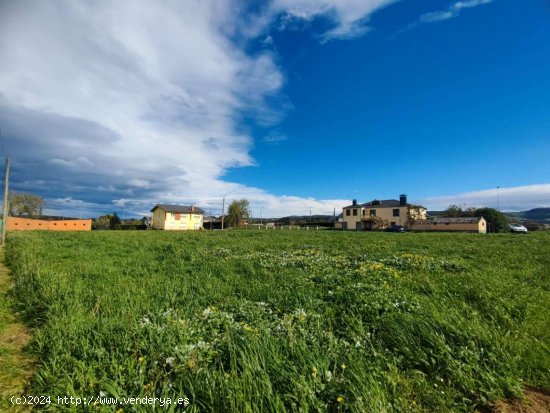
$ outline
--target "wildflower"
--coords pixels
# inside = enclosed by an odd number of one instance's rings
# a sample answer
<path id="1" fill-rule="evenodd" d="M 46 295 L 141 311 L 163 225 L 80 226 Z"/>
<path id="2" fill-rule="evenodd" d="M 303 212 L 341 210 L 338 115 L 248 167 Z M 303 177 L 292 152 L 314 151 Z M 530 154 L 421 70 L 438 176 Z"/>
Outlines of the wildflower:
<path id="1" fill-rule="evenodd" d="M 306 314 L 305 310 L 301 309 L 298 310 L 293 314 L 297 317 L 300 322 L 303 322 L 306 318 Z"/>
<path id="2" fill-rule="evenodd" d="M 314 366 L 312 369 L 311 376 L 315 378 L 317 377 L 317 370 Z"/>
<path id="3" fill-rule="evenodd" d="M 332 379 L 332 372 L 328 370 L 326 371 L 325 372 L 325 378 L 327 382 L 330 382 Z"/>
<path id="4" fill-rule="evenodd" d="M 175 360 L 175 358 L 173 357 L 169 357 L 167 358 L 166 359 L 166 364 L 172 366 Z"/>
<path id="5" fill-rule="evenodd" d="M 343 403 L 344 402 L 344 398 L 342 396 L 338 396 L 336 400 L 338 404 L 339 403 Z"/>
<path id="6" fill-rule="evenodd" d="M 140 363 L 144 362 L 145 358 L 142 356 L 141 355 L 138 359 L 139 364 Z"/>
<path id="7" fill-rule="evenodd" d="M 342 370 L 345 370 L 347 366 L 344 364 L 341 365 Z"/>
<path id="8" fill-rule="evenodd" d="M 123 408 L 119 408 L 116 412 L 117 413 L 123 413 L 124 412 Z"/>

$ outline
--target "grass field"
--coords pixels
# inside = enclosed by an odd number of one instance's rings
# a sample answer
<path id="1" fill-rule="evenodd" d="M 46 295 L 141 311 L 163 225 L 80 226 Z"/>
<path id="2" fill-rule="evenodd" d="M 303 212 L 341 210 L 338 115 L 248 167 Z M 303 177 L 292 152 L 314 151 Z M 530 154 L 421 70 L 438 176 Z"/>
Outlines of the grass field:
<path id="1" fill-rule="evenodd" d="M 390 412 L 426 411 L 431 412 L 470 411 L 495 399 L 517 396 L 524 386 L 550 389 L 550 233 L 512 235 L 348 233 L 324 231 L 235 231 L 188 233 L 109 231 L 85 233 L 9 233 L 6 258 L 14 279 L 13 300 L 34 332 L 30 352 L 38 362 L 28 393 L 56 396 L 80 395 L 189 397 L 188 411 L 249 412 L 317 411 Z M 102 405 L 87 410 L 113 412 L 120 407 Z"/>

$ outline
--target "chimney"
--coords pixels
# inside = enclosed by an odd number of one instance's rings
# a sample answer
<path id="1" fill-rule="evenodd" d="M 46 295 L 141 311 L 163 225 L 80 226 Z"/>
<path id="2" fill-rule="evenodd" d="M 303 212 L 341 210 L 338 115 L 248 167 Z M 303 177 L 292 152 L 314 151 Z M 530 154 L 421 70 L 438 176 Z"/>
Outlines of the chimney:
<path id="1" fill-rule="evenodd" d="M 356 206 L 357 204 L 357 199 L 353 199 L 353 203 L 352 201 L 353 206 Z"/>
<path id="2" fill-rule="evenodd" d="M 195 207 L 193 204 L 191 207 L 191 211 L 194 212 L 195 211 Z"/>
<path id="3" fill-rule="evenodd" d="M 407 204 L 407 195 L 405 194 L 401 194 L 400 197 L 400 206 L 406 206 Z"/>

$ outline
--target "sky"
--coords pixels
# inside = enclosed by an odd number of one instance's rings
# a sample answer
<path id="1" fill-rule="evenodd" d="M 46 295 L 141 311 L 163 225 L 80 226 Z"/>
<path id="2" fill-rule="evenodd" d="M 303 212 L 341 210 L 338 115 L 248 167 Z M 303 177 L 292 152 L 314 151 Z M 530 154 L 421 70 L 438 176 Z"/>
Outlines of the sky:
<path id="1" fill-rule="evenodd" d="M 114 212 L 127 217 L 146 215 L 156 203 L 194 204 L 219 216 L 223 200 L 249 199 L 253 216 L 331 214 L 352 202 L 397 198 L 405 192 L 411 201 L 436 211 L 450 205 L 499 207 L 507 212 L 550 206 L 550 9 L 549 1 L 479 0 L 444 1 L 376 0 L 285 0 L 255 1 L 177 0 L 63 1 L 0 0 L 0 104 L 1 152 L 11 160 L 10 189 L 44 196 L 47 213 L 86 218 Z"/>

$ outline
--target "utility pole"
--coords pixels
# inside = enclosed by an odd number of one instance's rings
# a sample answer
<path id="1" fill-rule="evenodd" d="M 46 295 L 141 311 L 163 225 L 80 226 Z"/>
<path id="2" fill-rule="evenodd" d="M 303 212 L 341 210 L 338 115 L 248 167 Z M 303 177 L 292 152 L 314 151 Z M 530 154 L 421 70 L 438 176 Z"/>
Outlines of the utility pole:
<path id="1" fill-rule="evenodd" d="M 8 215 L 9 209 L 8 200 L 9 184 L 9 159 L 7 156 L 5 159 L 5 176 L 4 187 L 3 210 L 3 218 L 1 236 L 1 244 L 4 245 L 5 241 L 7 226 Z"/>
<path id="2" fill-rule="evenodd" d="M 222 203 L 222 209 L 221 226 L 221 230 L 224 230 L 224 220 L 225 204 L 225 198 L 223 198 Z"/>
<path id="3" fill-rule="evenodd" d="M 499 191 L 500 187 L 498 185 L 497 188 L 497 210 L 500 211 L 499 193 Z"/>
<path id="4" fill-rule="evenodd" d="M 333 214 L 333 229 L 335 228 L 336 218 L 335 208 L 334 207 Z"/>
<path id="5" fill-rule="evenodd" d="M 212 230 L 212 224 L 213 218 L 212 213 L 212 209 L 210 206 L 210 214 L 209 212 L 210 218 L 210 230 Z"/>

